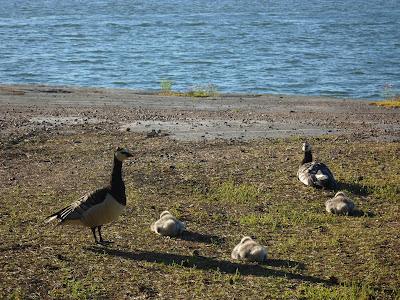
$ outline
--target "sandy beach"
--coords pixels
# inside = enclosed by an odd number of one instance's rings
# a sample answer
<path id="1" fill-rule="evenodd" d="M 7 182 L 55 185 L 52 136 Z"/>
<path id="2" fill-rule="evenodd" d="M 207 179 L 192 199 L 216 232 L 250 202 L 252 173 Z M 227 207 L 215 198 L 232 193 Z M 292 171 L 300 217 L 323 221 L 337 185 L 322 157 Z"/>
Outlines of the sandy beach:
<path id="1" fill-rule="evenodd" d="M 199 140 L 228 139 L 247 140 L 261 138 L 296 136 L 344 135 L 354 139 L 394 140 L 400 139 L 400 115 L 397 109 L 388 109 L 372 106 L 365 100 L 340 99 L 320 97 L 273 95 L 223 95 L 215 97 L 199 98 L 161 95 L 129 90 L 89 88 L 55 87 L 35 85 L 18 85 L 4 86 L 0 87 L 0 112 L 1 140 L 3 144 L 12 139 L 17 139 L 25 135 L 29 136 L 41 131 L 70 131 L 78 125 L 79 130 L 102 130 L 121 131 L 125 130 L 151 135 L 152 130 L 161 135 L 180 140 Z"/>

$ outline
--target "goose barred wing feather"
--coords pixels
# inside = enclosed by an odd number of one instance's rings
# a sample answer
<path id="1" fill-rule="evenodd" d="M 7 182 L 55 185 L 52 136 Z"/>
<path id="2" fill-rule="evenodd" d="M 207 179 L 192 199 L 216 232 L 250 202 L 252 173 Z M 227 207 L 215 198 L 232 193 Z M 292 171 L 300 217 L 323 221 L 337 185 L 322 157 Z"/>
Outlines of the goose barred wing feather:
<path id="1" fill-rule="evenodd" d="M 316 162 L 309 162 L 311 163 L 306 163 L 300 166 L 297 174 L 300 181 L 309 186 L 323 187 L 336 188 L 336 181 L 332 173 L 328 167 L 324 163 Z M 323 175 L 324 179 L 320 179 L 317 177 L 322 177 L 320 176 Z"/>
<path id="2" fill-rule="evenodd" d="M 84 216 L 85 212 L 86 212 L 91 208 L 103 202 L 107 194 L 111 192 L 110 188 L 109 187 L 98 189 L 83 196 L 78 200 L 76 201 L 52 215 L 47 218 L 45 222 L 49 222 L 54 219 L 58 219 L 62 223 L 66 221 L 81 220 Z"/>

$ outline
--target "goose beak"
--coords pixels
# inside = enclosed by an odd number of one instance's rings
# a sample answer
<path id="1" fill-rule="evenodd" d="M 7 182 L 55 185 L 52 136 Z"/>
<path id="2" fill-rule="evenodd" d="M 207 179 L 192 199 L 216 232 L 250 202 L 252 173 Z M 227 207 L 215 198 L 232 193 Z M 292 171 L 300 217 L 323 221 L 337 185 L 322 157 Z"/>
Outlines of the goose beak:
<path id="1" fill-rule="evenodd" d="M 127 157 L 133 157 L 133 154 L 129 152 L 127 153 Z"/>

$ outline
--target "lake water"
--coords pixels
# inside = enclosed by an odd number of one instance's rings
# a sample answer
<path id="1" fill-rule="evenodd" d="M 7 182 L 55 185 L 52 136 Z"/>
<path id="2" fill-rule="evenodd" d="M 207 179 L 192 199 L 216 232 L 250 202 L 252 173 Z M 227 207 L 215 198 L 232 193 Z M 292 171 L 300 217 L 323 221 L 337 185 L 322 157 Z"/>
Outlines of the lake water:
<path id="1" fill-rule="evenodd" d="M 73 0 L 0 0 L 0 83 L 39 83 L 87 86 L 118 87 L 145 90 L 159 89 L 161 80 L 172 81 L 173 90 L 188 90 L 212 84 L 221 92 L 302 94 L 357 98 L 378 98 L 400 90 L 400 1 L 353 0 L 263 1 L 206 0 L 200 1 L 176 0 L 148 1 L 108 0 L 79 1 Z"/>

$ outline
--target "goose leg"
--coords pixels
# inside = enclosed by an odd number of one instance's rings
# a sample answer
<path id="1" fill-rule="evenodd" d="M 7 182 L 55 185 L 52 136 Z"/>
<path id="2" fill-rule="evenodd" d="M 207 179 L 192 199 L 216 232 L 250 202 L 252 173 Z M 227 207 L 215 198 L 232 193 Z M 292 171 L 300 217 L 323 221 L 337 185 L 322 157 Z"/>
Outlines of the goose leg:
<path id="1" fill-rule="evenodd" d="M 96 228 L 97 227 L 93 227 L 91 228 L 95 241 L 95 243 L 99 243 L 98 242 L 95 230 Z"/>
<path id="2" fill-rule="evenodd" d="M 98 229 L 100 239 L 99 243 L 102 244 L 110 244 L 114 242 L 110 241 L 103 240 L 101 233 L 101 227 L 103 226 L 99 226 L 97 227 Z"/>

